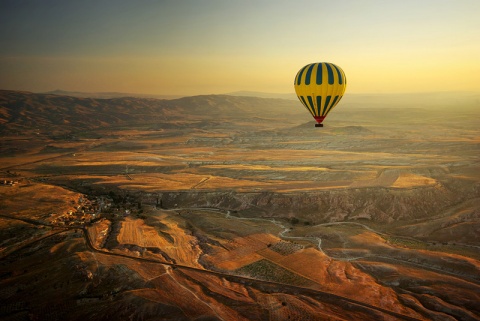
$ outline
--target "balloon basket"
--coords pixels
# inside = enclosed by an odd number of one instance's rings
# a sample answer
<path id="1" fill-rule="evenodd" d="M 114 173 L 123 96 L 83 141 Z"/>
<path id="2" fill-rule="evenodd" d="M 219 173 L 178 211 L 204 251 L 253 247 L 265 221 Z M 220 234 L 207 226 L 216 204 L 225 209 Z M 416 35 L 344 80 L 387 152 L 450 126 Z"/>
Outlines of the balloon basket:
<path id="1" fill-rule="evenodd" d="M 323 127 L 323 124 L 319 123 L 317 123 L 316 122 L 315 127 Z"/>

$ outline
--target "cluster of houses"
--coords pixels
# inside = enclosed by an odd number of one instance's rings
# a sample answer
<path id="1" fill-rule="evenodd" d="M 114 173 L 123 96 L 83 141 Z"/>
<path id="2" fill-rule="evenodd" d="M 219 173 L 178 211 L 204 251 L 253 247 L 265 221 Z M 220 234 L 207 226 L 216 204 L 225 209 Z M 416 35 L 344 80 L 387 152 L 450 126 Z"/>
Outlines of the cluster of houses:
<path id="1" fill-rule="evenodd" d="M 127 216 L 141 212 L 139 205 L 127 201 L 127 202 L 118 203 L 108 196 L 100 196 L 93 198 L 82 195 L 75 204 L 72 209 L 60 215 L 54 213 L 50 215 L 52 218 L 51 223 L 58 226 L 63 226 L 82 227 L 86 224 L 91 223 L 103 217 L 114 218 Z"/>
<path id="2" fill-rule="evenodd" d="M 51 221 L 52 224 L 60 226 L 76 226 L 80 227 L 93 221 L 101 216 L 102 212 L 104 212 L 112 206 L 112 200 L 106 197 L 100 197 L 92 199 L 85 196 L 81 196 L 78 200 L 74 206 L 74 208 L 60 215 L 54 213 L 49 216 L 54 217 Z"/>
<path id="3" fill-rule="evenodd" d="M 12 180 L 0 179 L 0 185 L 9 186 L 13 186 L 19 183 L 18 181 L 14 180 Z"/>

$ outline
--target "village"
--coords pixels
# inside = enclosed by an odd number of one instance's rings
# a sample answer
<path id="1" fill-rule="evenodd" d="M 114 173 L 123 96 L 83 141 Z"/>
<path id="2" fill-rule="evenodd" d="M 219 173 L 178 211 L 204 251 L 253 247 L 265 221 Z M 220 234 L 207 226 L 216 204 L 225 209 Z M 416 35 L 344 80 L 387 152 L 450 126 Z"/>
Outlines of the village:
<path id="1" fill-rule="evenodd" d="M 64 226 L 81 228 L 91 224 L 103 218 L 113 219 L 126 217 L 130 215 L 137 215 L 143 212 L 141 208 L 141 204 L 130 201 L 125 198 L 121 199 L 114 197 L 102 195 L 100 196 L 94 196 L 82 195 L 76 202 L 72 201 L 73 208 L 62 214 L 52 213 L 49 215 L 51 219 L 50 223 L 55 226 Z"/>
<path id="2" fill-rule="evenodd" d="M 19 182 L 18 180 L 14 180 L 0 179 L 0 185 L 9 186 L 14 186 L 18 184 Z"/>
<path id="3" fill-rule="evenodd" d="M 71 208 L 62 213 L 54 212 L 49 213 L 46 219 L 51 226 L 62 227 L 69 227 L 82 228 L 104 218 L 112 220 L 123 218 L 132 215 L 140 215 L 143 213 L 142 204 L 129 195 L 118 195 L 113 192 L 109 192 L 108 195 L 89 195 L 81 194 L 77 200 L 71 200 Z M 16 179 L 0 177 L 0 188 L 21 188 L 32 183 L 28 179 L 18 178 L 19 175 L 7 171 L 8 176 L 15 176 Z"/>

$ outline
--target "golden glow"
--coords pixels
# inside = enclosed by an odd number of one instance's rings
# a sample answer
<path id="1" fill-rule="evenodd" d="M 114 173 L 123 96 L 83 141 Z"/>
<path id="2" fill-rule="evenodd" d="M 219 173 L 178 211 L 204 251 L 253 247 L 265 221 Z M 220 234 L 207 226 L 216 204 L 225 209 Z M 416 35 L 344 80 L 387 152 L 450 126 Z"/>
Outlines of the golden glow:
<path id="1" fill-rule="evenodd" d="M 82 2 L 63 2 L 51 10 L 45 10 L 41 2 L 28 2 L 22 7 L 6 6 L 0 8 L 0 71 L 0 88 L 39 91 L 61 89 L 74 91 L 99 92 L 107 91 L 175 95 L 219 94 L 242 90 L 264 92 L 293 93 L 291 81 L 300 67 L 312 62 L 327 61 L 341 66 L 348 78 L 348 93 L 362 93 L 367 92 L 480 91 L 480 20 L 477 16 L 480 9 L 480 1 L 383 1 L 379 0 L 330 2 L 301 0 L 297 1 L 278 0 L 274 3 L 267 1 L 258 3 L 198 1 L 185 0 L 181 2 L 157 2 L 138 4 L 125 1 L 113 5 L 107 1 L 88 6 Z M 35 24 L 35 28 L 21 27 Z M 63 19 L 55 19 L 61 14 Z"/>

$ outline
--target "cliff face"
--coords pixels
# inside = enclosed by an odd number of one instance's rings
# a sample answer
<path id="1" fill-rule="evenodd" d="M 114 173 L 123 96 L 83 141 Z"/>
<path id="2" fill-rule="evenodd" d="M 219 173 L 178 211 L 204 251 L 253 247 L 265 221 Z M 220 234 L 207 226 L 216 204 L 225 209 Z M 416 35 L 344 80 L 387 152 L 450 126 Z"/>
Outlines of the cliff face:
<path id="1" fill-rule="evenodd" d="M 284 217 L 295 217 L 302 221 L 313 224 L 360 219 L 372 221 L 379 223 L 391 223 L 395 221 L 407 221 L 426 218 L 440 214 L 449 208 L 467 200 L 480 196 L 479 189 L 474 185 L 461 187 L 457 189 L 448 189 L 441 186 L 437 186 L 414 189 L 398 189 L 376 188 L 348 189 L 289 194 L 281 193 L 246 193 L 213 191 L 209 192 L 164 192 L 156 194 L 148 193 L 141 193 L 137 195 L 146 203 L 154 204 L 161 201 L 161 206 L 165 208 L 212 207 L 240 212 L 243 216 Z"/>

